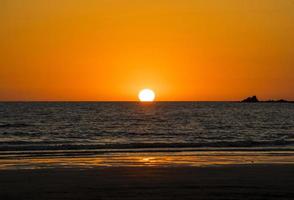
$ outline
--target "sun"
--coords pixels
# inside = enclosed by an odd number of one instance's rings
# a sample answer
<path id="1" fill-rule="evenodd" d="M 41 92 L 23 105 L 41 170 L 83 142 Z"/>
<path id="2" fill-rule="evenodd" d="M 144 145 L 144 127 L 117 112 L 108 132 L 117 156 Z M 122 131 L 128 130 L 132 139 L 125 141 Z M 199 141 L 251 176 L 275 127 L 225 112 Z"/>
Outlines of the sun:
<path id="1" fill-rule="evenodd" d="M 149 89 L 144 89 L 140 91 L 138 95 L 138 97 L 141 102 L 150 102 L 154 101 L 155 97 L 155 94 L 153 90 Z"/>

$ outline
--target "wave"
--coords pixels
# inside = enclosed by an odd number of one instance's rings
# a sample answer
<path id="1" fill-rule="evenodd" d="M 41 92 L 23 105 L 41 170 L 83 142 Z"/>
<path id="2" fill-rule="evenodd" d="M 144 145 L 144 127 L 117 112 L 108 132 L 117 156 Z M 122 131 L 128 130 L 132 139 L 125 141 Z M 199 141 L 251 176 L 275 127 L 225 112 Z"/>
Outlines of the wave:
<path id="1" fill-rule="evenodd" d="M 0 142 L 0 151 L 22 151 L 45 150 L 96 150 L 103 149 L 107 150 L 116 149 L 151 149 L 166 148 L 170 149 L 177 148 L 251 148 L 258 147 L 256 148 L 271 147 L 294 147 L 294 141 L 277 140 L 275 141 L 245 141 L 221 142 L 187 143 L 143 143 L 111 144 L 91 144 L 73 143 L 67 142 L 65 143 L 49 141 L 47 142 L 32 142 L 20 141 L 4 142 Z"/>
<path id="2" fill-rule="evenodd" d="M 0 124 L 0 128 L 20 128 L 33 126 L 34 125 L 23 123 L 6 123 L 4 124 Z"/>

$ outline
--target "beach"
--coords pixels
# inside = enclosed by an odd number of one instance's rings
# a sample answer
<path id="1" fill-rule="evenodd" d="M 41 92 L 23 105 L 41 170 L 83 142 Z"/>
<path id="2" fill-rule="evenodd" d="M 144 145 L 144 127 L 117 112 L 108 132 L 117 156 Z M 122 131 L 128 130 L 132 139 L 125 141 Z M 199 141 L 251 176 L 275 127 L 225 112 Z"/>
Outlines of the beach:
<path id="1" fill-rule="evenodd" d="M 88 169 L 82 168 L 74 168 L 66 169 L 62 168 L 46 169 L 12 170 L 0 170 L 0 199 L 6 200 L 13 199 L 28 199 L 32 200 L 37 199 L 81 199 L 85 200 L 92 199 L 292 199 L 294 195 L 294 169 L 293 165 L 279 164 L 250 164 L 246 165 L 227 165 L 196 167 L 145 167 L 100 167 Z"/>
<path id="2" fill-rule="evenodd" d="M 159 199 L 208 199 L 291 199 L 294 195 L 294 164 L 294 156 L 292 151 L 287 150 L 281 151 L 268 150 L 252 151 L 207 151 L 193 150 L 195 151 L 159 152 L 124 152 L 100 153 L 88 151 L 84 152 L 46 152 L 26 152 L 14 154 L 10 151 L 8 155 L 2 153 L 0 161 L 0 199 L 10 200 L 59 199 L 105 200 L 120 199 Z"/>

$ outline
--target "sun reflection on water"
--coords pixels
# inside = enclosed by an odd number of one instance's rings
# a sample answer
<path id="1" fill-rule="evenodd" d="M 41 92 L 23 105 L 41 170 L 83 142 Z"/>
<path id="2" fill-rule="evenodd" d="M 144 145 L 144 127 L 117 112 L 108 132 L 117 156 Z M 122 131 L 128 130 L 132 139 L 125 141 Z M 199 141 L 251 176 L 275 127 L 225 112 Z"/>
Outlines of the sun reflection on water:
<path id="1" fill-rule="evenodd" d="M 124 154 L 118 153 L 100 155 L 65 157 L 60 156 L 58 157 L 34 157 L 12 158 L 5 158 L 0 160 L 0 169 L 25 169 L 48 168 L 82 168 L 105 167 L 116 167 L 125 166 L 132 167 L 147 166 L 151 167 L 162 166 L 170 167 L 181 166 L 200 166 L 217 165 L 240 164 L 255 164 L 278 163 L 294 163 L 294 152 L 218 152 L 193 152 L 177 153 L 125 153 Z"/>

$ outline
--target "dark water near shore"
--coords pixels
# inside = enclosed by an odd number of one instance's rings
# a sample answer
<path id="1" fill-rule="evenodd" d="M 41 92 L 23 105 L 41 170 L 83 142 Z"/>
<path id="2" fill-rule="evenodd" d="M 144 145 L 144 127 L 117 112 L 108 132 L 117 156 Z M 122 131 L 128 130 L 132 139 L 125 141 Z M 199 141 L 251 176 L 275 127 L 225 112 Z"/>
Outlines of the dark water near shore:
<path id="1" fill-rule="evenodd" d="M 106 150 L 113 149 L 154 149 L 161 148 L 171 150 L 175 148 L 277 148 L 294 148 L 294 104 L 284 104 L 258 103 L 254 104 L 221 102 L 160 102 L 148 104 L 136 103 L 101 102 L 93 103 L 46 103 L 0 103 L 0 151 L 49 150 L 97 150 L 102 149 Z"/>

